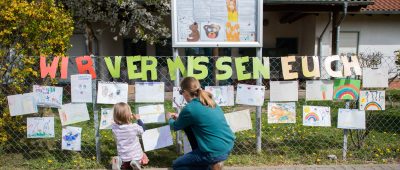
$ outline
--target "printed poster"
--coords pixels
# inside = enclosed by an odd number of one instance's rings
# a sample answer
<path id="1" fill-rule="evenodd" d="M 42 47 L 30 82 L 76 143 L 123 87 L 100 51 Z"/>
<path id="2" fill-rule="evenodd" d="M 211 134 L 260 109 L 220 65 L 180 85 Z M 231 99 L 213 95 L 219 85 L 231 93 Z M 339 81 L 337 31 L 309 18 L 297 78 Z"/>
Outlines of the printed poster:
<path id="1" fill-rule="evenodd" d="M 16 116 L 29 114 L 38 112 L 37 101 L 37 94 L 35 93 L 23 93 L 25 94 L 20 94 L 7 96 L 8 103 L 10 114 L 10 116 Z"/>
<path id="2" fill-rule="evenodd" d="M 98 84 L 97 103 L 100 104 L 115 104 L 121 102 L 127 103 L 128 101 L 128 85 L 127 83 L 107 82 L 99 82 Z"/>
<path id="3" fill-rule="evenodd" d="M 383 91 L 362 91 L 360 92 L 359 109 L 362 110 L 385 110 L 385 91 L 381 90 Z"/>
<path id="4" fill-rule="evenodd" d="M 33 92 L 37 93 L 38 97 L 38 106 L 43 107 L 49 107 L 56 108 L 60 108 L 62 104 L 63 90 L 63 88 L 61 87 L 49 86 L 45 86 L 33 85 Z"/>
<path id="5" fill-rule="evenodd" d="M 361 111 L 357 109 L 339 109 L 338 116 L 338 121 L 337 128 L 346 129 L 366 129 L 366 122 L 365 111 Z"/>
<path id="6" fill-rule="evenodd" d="M 60 109 L 58 109 L 61 122 L 62 126 L 63 126 L 76 123 L 85 121 L 90 120 L 89 114 L 88 112 L 87 105 L 84 103 L 77 104 L 69 103 L 70 104 L 66 104 L 62 105 Z"/>
<path id="7" fill-rule="evenodd" d="M 252 129 L 252 122 L 249 109 L 245 110 L 239 111 L 236 112 L 228 113 L 224 115 L 228 124 L 233 132 L 237 132 L 241 131 L 248 130 Z"/>
<path id="8" fill-rule="evenodd" d="M 169 125 L 168 125 L 157 128 L 146 130 L 142 135 L 143 144 L 144 150 L 145 152 L 158 149 L 167 147 L 173 145 L 173 141 Z"/>
<path id="9" fill-rule="evenodd" d="M 144 123 L 165 123 L 165 113 L 164 106 L 163 104 L 159 104 L 157 105 L 152 105 L 142 106 L 138 107 L 138 114 L 139 114 L 141 119 L 143 122 Z"/>
<path id="10" fill-rule="evenodd" d="M 179 94 L 180 87 L 173 87 L 173 96 L 172 103 L 174 108 L 183 108 L 187 103 L 183 96 Z"/>
<path id="11" fill-rule="evenodd" d="M 55 136 L 54 129 L 54 117 L 28 117 L 27 120 L 27 138 L 52 138 Z"/>
<path id="12" fill-rule="evenodd" d="M 99 129 L 111 129 L 113 122 L 114 124 L 113 113 L 113 108 L 101 108 L 101 119 Z"/>
<path id="13" fill-rule="evenodd" d="M 333 100 L 333 86 L 334 84 L 332 80 L 309 80 L 311 81 L 306 81 L 306 100 L 309 101 L 316 101 L 329 100 Z"/>
<path id="14" fill-rule="evenodd" d="M 211 93 L 213 97 L 213 99 L 216 103 L 217 105 L 222 106 L 233 106 L 234 104 L 234 87 L 232 86 L 207 86 L 206 85 L 205 90 Z"/>
<path id="15" fill-rule="evenodd" d="M 298 101 L 298 81 L 270 81 L 270 101 Z"/>
<path id="16" fill-rule="evenodd" d="M 164 101 L 164 82 L 136 82 L 135 85 L 135 102 L 138 103 L 163 103 Z"/>
<path id="17" fill-rule="evenodd" d="M 265 94 L 265 88 L 264 86 L 260 86 L 243 84 L 238 84 L 237 87 L 236 103 L 239 104 L 249 105 L 254 106 L 262 106 L 264 102 Z"/>
<path id="18" fill-rule="evenodd" d="M 287 102 L 281 103 L 273 102 L 269 102 L 268 105 L 268 124 L 281 123 L 296 123 L 296 106 L 295 102 Z"/>
<path id="19" fill-rule="evenodd" d="M 92 101 L 92 79 L 90 74 L 78 74 L 76 75 L 71 75 L 71 98 L 72 102 L 77 103 L 91 103 Z"/>
<path id="20" fill-rule="evenodd" d="M 330 107 L 314 106 L 303 106 L 303 125 L 306 126 L 317 126 L 330 127 L 331 125 Z"/>
<path id="21" fill-rule="evenodd" d="M 388 68 L 382 67 L 380 68 L 363 68 L 362 71 L 362 82 L 363 88 L 387 88 L 389 83 L 388 82 L 389 77 L 388 72 Z"/>
<path id="22" fill-rule="evenodd" d="M 359 96 L 360 88 L 360 80 L 348 79 L 337 79 L 335 80 L 334 81 L 334 99 L 339 100 L 358 100 Z"/>
<path id="23" fill-rule="evenodd" d="M 62 150 L 81 151 L 81 136 L 82 128 L 78 127 L 77 127 L 66 126 L 62 128 Z"/>

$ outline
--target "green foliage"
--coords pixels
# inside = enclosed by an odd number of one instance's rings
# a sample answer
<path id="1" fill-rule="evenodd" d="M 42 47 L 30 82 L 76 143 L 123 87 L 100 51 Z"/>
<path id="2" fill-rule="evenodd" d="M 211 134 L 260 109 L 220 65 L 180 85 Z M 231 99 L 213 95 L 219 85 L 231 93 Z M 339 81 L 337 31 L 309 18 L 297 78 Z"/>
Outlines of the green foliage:
<path id="1" fill-rule="evenodd" d="M 0 97 L 0 130 L 0 145 L 13 138 L 23 135 L 25 131 L 25 127 L 16 126 L 15 122 L 22 121 L 22 116 L 10 117 L 6 97 L 8 95 L 17 94 L 31 91 L 31 85 L 40 75 L 38 65 L 38 57 L 31 57 L 29 56 L 50 55 L 64 55 L 67 50 L 70 46 L 69 39 L 73 31 L 73 21 L 71 16 L 63 9 L 56 6 L 53 0 L 35 0 L 31 1 L 13 0 L 2 0 L 0 3 Z M 11 130 L 15 132 L 8 131 Z"/>

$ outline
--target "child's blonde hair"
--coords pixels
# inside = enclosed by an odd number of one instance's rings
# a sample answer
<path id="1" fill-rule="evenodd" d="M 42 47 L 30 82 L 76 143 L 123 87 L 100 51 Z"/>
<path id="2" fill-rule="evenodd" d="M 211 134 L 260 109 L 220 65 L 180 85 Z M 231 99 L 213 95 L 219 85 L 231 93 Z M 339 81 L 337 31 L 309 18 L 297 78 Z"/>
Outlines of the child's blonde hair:
<path id="1" fill-rule="evenodd" d="M 128 124 L 131 123 L 132 115 L 131 109 L 129 105 L 125 103 L 121 102 L 116 104 L 115 103 L 113 110 L 113 115 L 114 121 L 115 123 L 120 125 L 124 124 Z"/>

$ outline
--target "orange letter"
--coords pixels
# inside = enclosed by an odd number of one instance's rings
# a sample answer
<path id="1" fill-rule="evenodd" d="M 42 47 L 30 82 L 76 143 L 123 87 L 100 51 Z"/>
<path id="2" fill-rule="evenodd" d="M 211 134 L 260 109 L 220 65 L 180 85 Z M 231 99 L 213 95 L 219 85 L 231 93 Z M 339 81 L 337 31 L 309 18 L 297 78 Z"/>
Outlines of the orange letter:
<path id="1" fill-rule="evenodd" d="M 95 79 L 96 77 L 96 73 L 93 67 L 93 62 L 90 56 L 80 56 L 82 57 L 78 57 L 74 60 L 76 60 L 76 63 L 78 68 L 78 72 L 81 74 L 85 74 L 87 70 L 92 76 L 92 79 Z M 87 62 L 85 65 L 84 63 L 83 65 L 82 60 L 86 60 Z"/>
<path id="2" fill-rule="evenodd" d="M 51 78 L 55 78 L 56 74 L 57 66 L 58 68 L 59 57 L 54 57 L 54 58 L 51 65 L 49 67 L 46 62 L 46 57 L 42 56 L 40 58 L 40 64 L 41 78 L 44 78 L 49 74 Z"/>

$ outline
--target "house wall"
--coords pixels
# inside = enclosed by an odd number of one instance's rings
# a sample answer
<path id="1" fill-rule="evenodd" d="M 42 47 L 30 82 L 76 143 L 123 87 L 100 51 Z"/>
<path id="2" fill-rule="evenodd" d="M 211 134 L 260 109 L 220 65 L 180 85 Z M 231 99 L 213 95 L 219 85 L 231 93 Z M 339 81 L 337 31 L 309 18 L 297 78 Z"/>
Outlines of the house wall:
<path id="1" fill-rule="evenodd" d="M 341 25 L 341 31 L 354 31 L 359 32 L 359 53 L 363 53 L 380 52 L 385 56 L 393 56 L 395 51 L 400 49 L 400 15 L 370 15 L 372 16 L 358 14 L 356 15 L 348 15 L 345 19 Z M 331 26 L 330 26 L 324 37 L 322 42 L 323 46 L 322 51 L 322 55 L 326 56 L 331 54 Z M 317 38 L 322 31 L 326 24 L 328 18 L 328 14 L 321 14 L 316 17 L 316 28 L 315 37 Z M 315 45 L 315 55 L 317 53 L 318 42 L 316 38 Z"/>

